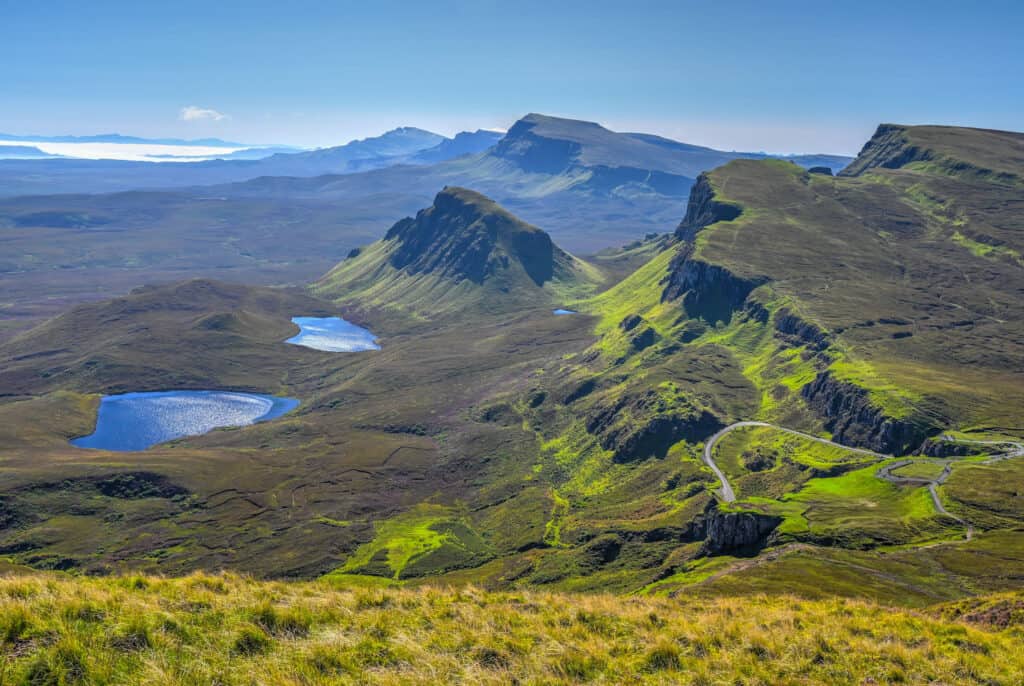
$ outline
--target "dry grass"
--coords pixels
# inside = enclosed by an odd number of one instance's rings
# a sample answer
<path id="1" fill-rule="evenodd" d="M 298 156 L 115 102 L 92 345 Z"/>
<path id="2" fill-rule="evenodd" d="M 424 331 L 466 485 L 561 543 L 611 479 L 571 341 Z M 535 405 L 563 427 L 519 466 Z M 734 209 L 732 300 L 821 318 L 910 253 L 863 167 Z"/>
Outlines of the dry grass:
<path id="1" fill-rule="evenodd" d="M 41 574 L 0 579 L 0 632 L 5 658 L 1 684 L 561 684 L 589 682 L 611 684 L 800 684 L 963 683 L 1012 684 L 1024 681 L 1024 644 L 1018 629 L 982 630 L 954 620 L 845 600 L 813 601 L 765 597 L 704 600 L 528 593 L 489 593 L 472 588 L 400 590 L 347 589 L 320 583 L 259 582 L 228 574 L 165 579 L 151 577 L 83 578 Z"/>

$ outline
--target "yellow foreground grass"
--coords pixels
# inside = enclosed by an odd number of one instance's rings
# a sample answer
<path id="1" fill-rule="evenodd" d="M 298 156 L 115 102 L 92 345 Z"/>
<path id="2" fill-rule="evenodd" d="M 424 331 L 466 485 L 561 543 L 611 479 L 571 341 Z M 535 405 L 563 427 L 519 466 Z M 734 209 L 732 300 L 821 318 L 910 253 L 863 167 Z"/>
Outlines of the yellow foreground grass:
<path id="1" fill-rule="evenodd" d="M 1024 684 L 1024 636 L 1018 628 L 995 630 L 972 626 L 941 612 L 921 613 L 847 600 L 819 601 L 764 597 L 699 600 L 528 592 L 490 593 L 475 589 L 343 589 L 322 583 L 260 582 L 232 575 L 195 575 L 183 578 L 78 578 L 42 574 L 0 578 L 0 631 L 5 657 L 0 684 L 515 684 L 804 684 Z M 1024 596 L 1005 596 L 1017 607 Z"/>

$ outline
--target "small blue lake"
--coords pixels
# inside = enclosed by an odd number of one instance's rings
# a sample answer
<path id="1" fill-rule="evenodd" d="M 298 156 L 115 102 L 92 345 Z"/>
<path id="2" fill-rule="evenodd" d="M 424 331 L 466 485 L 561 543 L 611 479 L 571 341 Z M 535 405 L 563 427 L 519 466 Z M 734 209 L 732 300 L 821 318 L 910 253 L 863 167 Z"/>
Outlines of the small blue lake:
<path id="1" fill-rule="evenodd" d="M 372 350 L 380 350 L 380 346 L 376 343 L 377 339 L 370 331 L 338 317 L 293 317 L 291 321 L 300 327 L 300 333 L 285 342 L 327 352 L 354 352 Z"/>
<path id="2" fill-rule="evenodd" d="M 555 316 L 578 314 L 576 313 L 578 312 L 566 309 L 559 308 L 552 311 Z"/>
<path id="3" fill-rule="evenodd" d="M 143 450 L 153 445 L 182 437 L 204 434 L 216 428 L 242 426 L 277 418 L 297 407 L 299 403 L 297 399 L 230 391 L 168 391 L 131 393 L 103 397 L 98 412 L 96 428 L 93 434 L 71 440 L 71 444 L 77 447 L 121 451 Z"/>

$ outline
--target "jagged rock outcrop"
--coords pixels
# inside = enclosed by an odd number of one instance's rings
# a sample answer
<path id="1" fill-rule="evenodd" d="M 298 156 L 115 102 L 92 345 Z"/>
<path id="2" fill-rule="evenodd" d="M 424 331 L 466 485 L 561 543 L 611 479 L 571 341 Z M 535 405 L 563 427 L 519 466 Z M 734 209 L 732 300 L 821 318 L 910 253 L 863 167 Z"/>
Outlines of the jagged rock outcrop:
<path id="1" fill-rule="evenodd" d="M 820 351 L 828 347 L 831 343 L 831 337 L 817 326 L 800 318 L 787 308 L 781 308 L 776 314 L 774 320 L 775 330 L 785 338 L 789 338 L 798 344 L 807 345 L 811 350 Z"/>
<path id="2" fill-rule="evenodd" d="M 687 401 L 678 399 L 669 402 L 654 389 L 638 394 L 624 395 L 611 405 L 595 408 L 587 418 L 586 429 L 590 434 L 598 437 L 599 445 L 605 450 L 611 451 L 613 461 L 619 463 L 630 462 L 651 457 L 664 457 L 670 447 L 679 441 L 698 442 L 713 434 L 724 426 L 714 414 Z"/>
<path id="3" fill-rule="evenodd" d="M 765 546 L 771 534 L 782 523 L 782 518 L 750 511 L 732 512 L 722 512 L 712 505 L 705 514 L 706 528 L 706 536 L 701 552 L 707 555 L 717 555 L 730 552 L 753 552 Z"/>
<path id="4" fill-rule="evenodd" d="M 724 267 L 693 258 L 691 248 L 685 246 L 670 264 L 669 276 L 662 294 L 662 301 L 672 300 L 682 297 L 682 304 L 688 316 L 702 319 L 712 324 L 720 321 L 728 323 L 735 311 L 741 309 L 748 295 L 758 286 L 765 282 L 764 278 L 750 279 L 738 277 Z"/>
<path id="5" fill-rule="evenodd" d="M 905 135 L 907 127 L 893 124 L 880 124 L 872 137 L 863 147 L 857 158 L 840 172 L 840 176 L 857 176 L 877 167 L 892 169 L 900 168 L 913 162 L 930 160 L 933 154 L 930 150 L 911 144 Z"/>
<path id="6" fill-rule="evenodd" d="M 638 326 L 644 323 L 646 321 L 640 315 L 634 314 L 629 314 L 619 324 L 620 328 L 625 332 L 629 332 L 633 330 Z"/>
<path id="7" fill-rule="evenodd" d="M 513 260 L 518 262 L 535 284 L 542 285 L 554 275 L 557 260 L 568 261 L 568 256 L 555 246 L 547 233 L 521 221 L 481 194 L 463 188 L 446 188 L 436 196 L 432 206 L 418 212 L 415 218 L 406 218 L 396 223 L 386 234 L 385 239 L 397 245 L 388 259 L 392 266 L 410 273 L 435 273 L 458 281 L 466 279 L 478 284 L 499 270 L 507 269 Z"/>
<path id="8" fill-rule="evenodd" d="M 974 454 L 979 452 L 979 446 L 932 438 L 929 438 L 922 443 L 919 450 L 920 455 L 943 458 L 948 457 L 961 457 Z"/>
<path id="9" fill-rule="evenodd" d="M 690 192 L 686 214 L 674 233 L 681 241 L 692 241 L 700 229 L 719 221 L 730 221 L 738 217 L 741 213 L 741 208 L 734 204 L 722 202 L 716 199 L 714 191 L 707 174 L 701 174 L 696 180 Z"/>
<path id="10" fill-rule="evenodd" d="M 825 419 L 825 426 L 832 434 L 835 441 L 842 444 L 866 448 L 881 453 L 897 455 L 907 454 L 915 450 L 936 429 L 913 420 L 899 419 L 887 416 L 881 409 L 871 404 L 867 391 L 855 385 L 837 380 L 828 372 L 822 372 L 809 384 L 803 387 L 801 394 L 811 408 Z"/>

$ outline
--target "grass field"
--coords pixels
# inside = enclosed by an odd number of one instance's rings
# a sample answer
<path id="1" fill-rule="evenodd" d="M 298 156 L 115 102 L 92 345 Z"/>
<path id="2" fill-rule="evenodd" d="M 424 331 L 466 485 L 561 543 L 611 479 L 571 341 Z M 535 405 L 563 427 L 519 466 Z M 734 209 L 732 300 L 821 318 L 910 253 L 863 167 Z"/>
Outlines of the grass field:
<path id="1" fill-rule="evenodd" d="M 862 601 L 756 597 L 703 599 L 632 597 L 534 592 L 490 593 L 474 588 L 401 590 L 356 588 L 320 583 L 257 582 L 233 575 L 195 575 L 174 579 L 137 576 L 96 579 L 36 574 L 0 578 L 0 639 L 4 644 L 3 684 L 279 684 L 577 684 L 839 684 L 1015 684 L 1024 679 L 1024 648 L 1018 623 L 1024 596 L 1012 594 L 922 611 L 900 610 Z"/>

